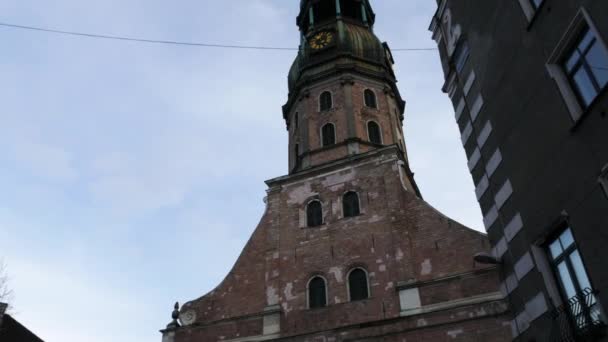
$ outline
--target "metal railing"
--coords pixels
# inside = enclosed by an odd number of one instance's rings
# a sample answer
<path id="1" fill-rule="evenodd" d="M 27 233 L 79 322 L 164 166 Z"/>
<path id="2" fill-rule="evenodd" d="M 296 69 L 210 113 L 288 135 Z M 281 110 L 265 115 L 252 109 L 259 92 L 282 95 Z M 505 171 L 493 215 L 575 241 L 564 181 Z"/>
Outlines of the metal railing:
<path id="1" fill-rule="evenodd" d="M 605 335 L 606 326 L 606 320 L 602 313 L 601 307 L 596 298 L 598 292 L 588 288 L 580 293 L 568 300 L 565 304 L 551 312 L 550 316 L 553 325 L 550 338 L 550 342 L 568 342 L 593 341 Z"/>

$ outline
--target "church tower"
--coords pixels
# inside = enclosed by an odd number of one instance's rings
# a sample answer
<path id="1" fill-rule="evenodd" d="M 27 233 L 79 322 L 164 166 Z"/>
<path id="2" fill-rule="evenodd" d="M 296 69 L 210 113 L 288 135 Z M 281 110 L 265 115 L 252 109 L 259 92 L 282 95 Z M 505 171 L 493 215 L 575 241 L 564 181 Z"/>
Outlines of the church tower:
<path id="1" fill-rule="evenodd" d="M 499 270 L 494 266 L 478 264 L 473 259 L 474 254 L 490 250 L 486 237 L 446 217 L 423 201 L 410 169 L 403 131 L 405 103 L 398 90 L 392 66 L 394 62 L 389 46 L 378 39 L 373 30 L 376 17 L 369 0 L 301 0 L 297 22 L 301 35 L 300 49 L 288 75 L 289 97 L 282 111 L 289 134 L 289 174 L 268 181 L 265 213 L 233 268 L 219 286 L 204 296 L 176 308 L 172 321 L 163 332 L 163 342 L 266 341 L 509 341 L 511 333 L 510 315 L 500 283 Z"/>

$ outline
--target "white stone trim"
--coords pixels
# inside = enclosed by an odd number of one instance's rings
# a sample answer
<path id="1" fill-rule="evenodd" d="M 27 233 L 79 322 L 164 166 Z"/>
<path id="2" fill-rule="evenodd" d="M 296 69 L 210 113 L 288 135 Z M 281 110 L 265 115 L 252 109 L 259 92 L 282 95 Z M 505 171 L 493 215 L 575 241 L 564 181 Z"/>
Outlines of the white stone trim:
<path id="1" fill-rule="evenodd" d="M 509 179 L 504 184 L 502 188 L 498 191 L 495 197 L 495 202 L 498 209 L 501 209 L 509 198 L 510 198 L 513 193 L 513 188 Z"/>
<path id="2" fill-rule="evenodd" d="M 482 178 L 479 183 L 478 183 L 475 191 L 476 193 L 477 199 L 480 200 L 484 195 L 488 189 L 489 187 L 489 181 L 488 177 L 484 174 Z"/>
<path id="3" fill-rule="evenodd" d="M 460 307 L 467 306 L 489 302 L 497 301 L 505 299 L 502 293 L 498 292 L 491 293 L 454 300 L 450 301 L 427 305 L 421 307 L 416 309 L 402 310 L 400 316 L 404 317 L 441 311 L 452 309 Z"/>
<path id="4" fill-rule="evenodd" d="M 500 259 L 502 258 L 508 249 L 508 245 L 505 237 L 502 237 L 492 250 L 492 253 L 495 258 Z"/>
<path id="5" fill-rule="evenodd" d="M 480 92 L 480 94 L 476 97 L 476 99 L 471 109 L 471 118 L 474 123 L 482 110 L 484 104 L 484 100 L 483 97 Z"/>
<path id="6" fill-rule="evenodd" d="M 401 312 L 406 312 L 421 308 L 422 307 L 420 295 L 418 287 L 403 289 L 399 291 L 400 304 Z"/>
<path id="7" fill-rule="evenodd" d="M 469 170 L 472 172 L 475 168 L 479 162 L 481 158 L 481 153 L 478 147 L 477 146 L 473 153 L 469 159 L 468 164 Z"/>
<path id="8" fill-rule="evenodd" d="M 468 95 L 468 94 L 472 87 L 476 79 L 476 75 L 474 71 L 471 71 L 463 88 L 463 93 L 466 95 L 464 96 Z"/>
<path id="9" fill-rule="evenodd" d="M 486 173 L 488 177 L 492 177 L 494 173 L 498 168 L 502 162 L 503 159 L 502 156 L 500 149 L 498 148 L 487 163 L 486 168 Z"/>
<path id="10" fill-rule="evenodd" d="M 491 134 L 493 130 L 493 129 L 492 125 L 490 121 L 487 121 L 484 127 L 480 133 L 479 134 L 477 141 L 478 145 L 480 149 L 484 146 Z"/>
<path id="11" fill-rule="evenodd" d="M 466 104 L 465 99 L 463 96 L 456 107 L 455 112 L 456 121 L 460 121 L 459 120 L 464 111 Z"/>
<path id="12" fill-rule="evenodd" d="M 473 132 L 473 127 L 471 122 L 468 122 L 463 131 L 461 137 L 461 139 L 463 146 L 467 143 Z"/>
<path id="13" fill-rule="evenodd" d="M 498 210 L 496 206 L 492 206 L 492 207 L 485 215 L 483 220 L 486 231 L 488 231 L 496 221 L 498 218 Z"/>
<path id="14" fill-rule="evenodd" d="M 514 266 L 514 270 L 517 277 L 520 281 L 528 274 L 533 270 L 535 266 L 531 254 L 528 252 L 517 261 Z"/>
<path id="15" fill-rule="evenodd" d="M 506 237 L 508 242 L 511 242 L 515 237 L 523 228 L 524 225 L 520 213 L 517 213 L 510 222 L 504 229 L 505 237 Z"/>
<path id="16" fill-rule="evenodd" d="M 546 67 L 549 74 L 555 81 L 574 122 L 578 121 L 584 113 L 584 109 L 580 103 L 574 89 L 573 89 L 569 80 L 561 65 L 562 60 L 564 56 L 576 41 L 581 30 L 586 24 L 595 35 L 597 39 L 598 44 L 608 52 L 608 47 L 602 36 L 593 21 L 587 10 L 583 6 L 573 19 L 552 53 L 547 63 Z"/>

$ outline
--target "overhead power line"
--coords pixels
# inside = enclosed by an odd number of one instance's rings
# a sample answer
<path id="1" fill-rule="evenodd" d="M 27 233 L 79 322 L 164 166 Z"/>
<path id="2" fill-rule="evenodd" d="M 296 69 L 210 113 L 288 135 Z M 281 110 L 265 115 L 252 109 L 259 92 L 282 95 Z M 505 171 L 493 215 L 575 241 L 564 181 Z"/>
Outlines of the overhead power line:
<path id="1" fill-rule="evenodd" d="M 167 40 L 160 40 L 111 35 L 98 34 L 70 31 L 31 26 L 6 23 L 0 22 L 0 26 L 24 30 L 43 32 L 47 33 L 63 35 L 100 39 L 124 41 L 153 44 L 161 44 L 200 47 L 235 49 L 258 50 L 272 50 L 297 51 L 299 48 L 264 46 L 241 45 L 233 44 L 218 44 L 194 42 L 190 42 Z M 402 48 L 398 49 L 392 49 L 392 51 L 431 51 L 438 50 L 435 48 Z"/>

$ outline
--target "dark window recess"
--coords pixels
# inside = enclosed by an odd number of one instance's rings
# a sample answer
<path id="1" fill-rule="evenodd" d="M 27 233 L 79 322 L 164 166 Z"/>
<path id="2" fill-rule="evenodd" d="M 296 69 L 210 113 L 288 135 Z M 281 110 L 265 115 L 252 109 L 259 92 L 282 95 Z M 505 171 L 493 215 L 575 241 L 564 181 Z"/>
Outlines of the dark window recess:
<path id="1" fill-rule="evenodd" d="M 294 122 L 295 128 L 297 129 L 299 125 L 299 113 L 297 112 L 295 113 Z"/>
<path id="2" fill-rule="evenodd" d="M 571 319 L 575 324 L 574 329 L 577 330 L 585 328 L 595 322 L 603 322 L 600 306 L 596 299 L 592 294 L 593 290 L 580 254 L 573 236 L 571 228 L 568 228 L 548 244 L 549 255 L 561 288 L 565 303 L 572 303 L 584 297 L 589 297 L 581 301 L 580 305 L 585 305 L 586 307 L 574 310 L 570 310 Z"/>
<path id="3" fill-rule="evenodd" d="M 382 139 L 381 134 L 380 127 L 376 122 L 370 121 L 368 124 L 368 131 L 369 141 L 375 144 L 382 144 Z"/>
<path id="4" fill-rule="evenodd" d="M 571 84 L 575 91 L 583 107 L 587 109 L 608 83 L 608 54 L 589 27 L 585 27 L 572 49 L 565 57 L 563 62 L 563 66 Z"/>
<path id="5" fill-rule="evenodd" d="M 309 203 L 307 207 L 307 223 L 308 227 L 317 227 L 322 225 L 323 223 L 322 204 L 318 201 L 314 201 L 310 203 Z"/>
<path id="6" fill-rule="evenodd" d="M 362 21 L 363 19 L 362 11 L 360 2 L 356 0 L 340 0 L 341 8 L 342 15 L 345 17 L 357 20 Z"/>
<path id="7" fill-rule="evenodd" d="M 326 284 L 324 279 L 320 277 L 315 277 L 310 281 L 309 286 L 309 305 L 310 309 L 317 308 L 327 307 L 327 301 Z"/>
<path id="8" fill-rule="evenodd" d="M 329 124 L 324 125 L 321 130 L 322 136 L 322 145 L 323 147 L 330 146 L 336 144 L 336 139 L 335 128 L 333 124 L 329 123 Z"/>
<path id="9" fill-rule="evenodd" d="M 327 92 L 323 92 L 320 96 L 320 110 L 322 111 L 326 111 L 331 109 L 333 105 L 332 100 L 332 95 L 330 92 L 326 91 Z"/>
<path id="10" fill-rule="evenodd" d="M 359 197 L 356 192 L 347 192 L 343 197 L 343 209 L 344 217 L 354 217 L 360 215 L 360 210 Z"/>
<path id="11" fill-rule="evenodd" d="M 370 89 L 366 89 L 364 92 L 364 94 L 365 106 L 366 106 L 370 108 L 377 108 L 377 102 L 375 93 L 371 90 Z"/>
<path id="12" fill-rule="evenodd" d="M 470 50 L 468 44 L 466 40 L 462 40 L 458 45 L 456 49 L 452 58 L 453 58 L 454 65 L 458 73 L 462 72 L 463 69 L 469 57 Z"/>
<path id="13" fill-rule="evenodd" d="M 531 5 L 534 9 L 534 10 L 538 10 L 538 9 L 542 4 L 545 1 L 543 0 L 529 0 Z"/>
<path id="14" fill-rule="evenodd" d="M 320 1 L 313 5 L 313 9 L 315 21 L 315 24 L 318 24 L 328 20 L 334 19 L 336 16 L 336 9 L 334 1 Z"/>
<path id="15" fill-rule="evenodd" d="M 348 281 L 349 281 L 350 300 L 355 301 L 367 299 L 369 298 L 369 294 L 367 274 L 364 270 L 360 269 L 356 269 L 350 272 Z"/>

